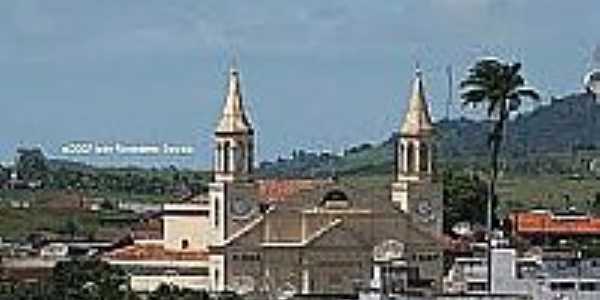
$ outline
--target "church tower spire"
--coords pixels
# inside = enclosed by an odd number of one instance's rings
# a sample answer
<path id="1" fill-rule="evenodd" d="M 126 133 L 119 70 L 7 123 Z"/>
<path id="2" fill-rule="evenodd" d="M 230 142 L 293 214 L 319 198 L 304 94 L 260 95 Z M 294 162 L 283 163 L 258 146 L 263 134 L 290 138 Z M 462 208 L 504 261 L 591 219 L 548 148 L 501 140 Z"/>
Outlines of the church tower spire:
<path id="1" fill-rule="evenodd" d="M 433 170 L 432 157 L 432 143 L 433 127 L 425 95 L 422 71 L 417 68 L 415 78 L 413 82 L 412 89 L 404 119 L 400 129 L 397 144 L 397 152 L 396 181 L 402 181 L 406 180 L 413 181 L 425 179 L 431 175 Z"/>
<path id="2" fill-rule="evenodd" d="M 412 90 L 406 114 L 405 115 L 404 121 L 401 127 L 400 134 L 404 136 L 410 136 L 429 135 L 433 128 L 433 127 L 426 101 L 422 73 L 420 69 L 417 69 L 415 78 L 413 82 Z"/>
<path id="3" fill-rule="evenodd" d="M 396 152 L 395 179 L 392 185 L 392 202 L 398 205 L 401 210 L 409 214 L 414 218 L 423 222 L 437 232 L 441 230 L 442 208 L 442 201 L 439 194 L 441 190 L 433 177 L 434 163 L 433 151 L 434 143 L 434 128 L 426 99 L 423 75 L 421 70 L 417 67 L 403 122 L 400 127 L 399 133 L 396 143 Z"/>
<path id="4" fill-rule="evenodd" d="M 229 80 L 222 113 L 215 130 L 215 150 L 214 165 L 215 181 L 220 182 L 227 182 L 248 180 L 253 170 L 254 158 L 254 131 L 243 105 L 243 98 L 240 85 L 240 73 L 236 65 L 231 65 L 229 72 Z"/>

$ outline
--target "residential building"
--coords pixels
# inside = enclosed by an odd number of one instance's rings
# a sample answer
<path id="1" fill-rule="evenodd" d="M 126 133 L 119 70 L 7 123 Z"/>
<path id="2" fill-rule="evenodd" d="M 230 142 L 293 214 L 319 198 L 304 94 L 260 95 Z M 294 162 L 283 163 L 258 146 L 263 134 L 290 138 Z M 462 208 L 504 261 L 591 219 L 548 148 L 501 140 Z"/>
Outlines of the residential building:
<path id="1" fill-rule="evenodd" d="M 544 253 L 530 254 L 519 256 L 514 248 L 497 248 L 492 250 L 492 275 L 491 294 L 514 294 L 532 297 L 533 300 L 554 299 L 571 299 L 588 300 L 600 298 L 600 262 L 598 258 L 584 258 L 580 255 L 570 256 L 561 255 L 557 256 L 556 253 Z M 446 277 L 444 287 L 446 293 L 466 295 L 484 295 L 488 294 L 487 285 L 487 260 L 484 256 L 456 258 Z"/>
<path id="2" fill-rule="evenodd" d="M 514 212 L 509 215 L 507 226 L 512 235 L 524 238 L 534 245 L 557 245 L 561 243 L 575 240 L 582 241 L 588 240 L 600 237 L 600 218 L 589 214 L 572 211 L 560 212 L 553 212 L 549 210 L 541 209 L 521 212 Z"/>

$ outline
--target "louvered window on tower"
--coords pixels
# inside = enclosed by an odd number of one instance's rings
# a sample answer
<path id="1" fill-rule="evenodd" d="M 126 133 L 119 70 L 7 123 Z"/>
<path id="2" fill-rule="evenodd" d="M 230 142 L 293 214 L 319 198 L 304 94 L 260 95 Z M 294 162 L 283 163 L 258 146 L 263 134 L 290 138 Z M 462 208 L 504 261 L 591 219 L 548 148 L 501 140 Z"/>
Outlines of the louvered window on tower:
<path id="1" fill-rule="evenodd" d="M 406 166 L 407 166 L 405 171 L 408 173 L 414 172 L 415 168 L 415 148 L 412 142 L 409 142 L 406 151 Z"/>
<path id="2" fill-rule="evenodd" d="M 224 151 L 223 149 L 224 153 L 223 168 L 222 167 L 223 172 L 228 173 L 230 170 L 230 144 L 227 140 L 227 142 L 225 142 Z"/>
<path id="3" fill-rule="evenodd" d="M 429 161 L 428 154 L 429 150 L 427 144 L 423 142 L 420 146 L 419 153 L 420 157 L 419 158 L 419 171 L 422 172 L 427 172 L 428 170 Z"/>

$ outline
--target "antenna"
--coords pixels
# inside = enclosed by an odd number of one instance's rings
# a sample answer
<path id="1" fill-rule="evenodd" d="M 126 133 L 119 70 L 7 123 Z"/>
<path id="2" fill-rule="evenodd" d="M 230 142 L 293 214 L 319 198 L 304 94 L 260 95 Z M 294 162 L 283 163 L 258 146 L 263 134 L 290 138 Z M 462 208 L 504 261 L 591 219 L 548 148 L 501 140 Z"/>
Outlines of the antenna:
<path id="1" fill-rule="evenodd" d="M 446 68 L 447 77 L 448 81 L 448 96 L 446 104 L 446 114 L 445 116 L 446 120 L 450 120 L 450 112 L 451 104 L 453 96 L 453 78 L 452 65 L 448 65 Z"/>
<path id="2" fill-rule="evenodd" d="M 240 59 L 239 52 L 237 48 L 234 48 L 233 51 L 233 55 L 231 64 L 231 68 L 238 70 L 239 70 L 239 65 Z"/>
<path id="3" fill-rule="evenodd" d="M 600 44 L 597 44 L 594 49 L 592 55 L 591 60 L 591 64 L 590 68 L 595 68 L 600 67 Z"/>

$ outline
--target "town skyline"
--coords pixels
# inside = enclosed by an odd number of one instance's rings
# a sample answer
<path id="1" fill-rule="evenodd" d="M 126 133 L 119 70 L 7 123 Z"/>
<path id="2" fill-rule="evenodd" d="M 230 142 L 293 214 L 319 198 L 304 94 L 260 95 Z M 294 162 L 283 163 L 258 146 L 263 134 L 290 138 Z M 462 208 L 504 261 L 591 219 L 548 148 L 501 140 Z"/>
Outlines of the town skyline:
<path id="1" fill-rule="evenodd" d="M 434 120 L 444 117 L 447 97 L 446 65 L 453 64 L 455 83 L 461 79 L 475 57 L 493 55 L 525 62 L 524 73 L 545 99 L 582 90 L 582 78 L 589 67 L 592 51 L 600 38 L 584 28 L 597 28 L 593 1 L 579 2 L 587 11 L 568 3 L 550 3 L 539 9 L 539 2 L 501 1 L 413 1 L 376 5 L 333 2 L 329 4 L 309 3 L 305 5 L 275 4 L 267 6 L 274 14 L 256 7 L 228 4 L 183 2 L 168 5 L 160 2 L 142 6 L 130 2 L 120 5 L 95 5 L 68 1 L 55 5 L 34 1 L 8 1 L 1 4 L 5 15 L 0 77 L 6 84 L 0 93 L 4 110 L 11 112 L 0 120 L 3 142 L 0 146 L 0 161 L 10 160 L 19 143 L 28 146 L 40 145 L 54 157 L 62 144 L 76 140 L 185 143 L 195 145 L 197 150 L 187 165 L 207 169 L 210 165 L 210 137 L 222 105 L 227 69 L 235 52 L 239 53 L 243 90 L 251 117 L 260 133 L 257 140 L 258 161 L 287 155 L 295 148 L 336 151 L 358 143 L 381 141 L 400 126 L 416 61 L 423 67 Z M 460 112 L 455 89 L 454 117 Z M 499 14 L 509 19 L 508 25 L 494 17 Z M 560 15 L 570 22 L 558 22 Z"/>

